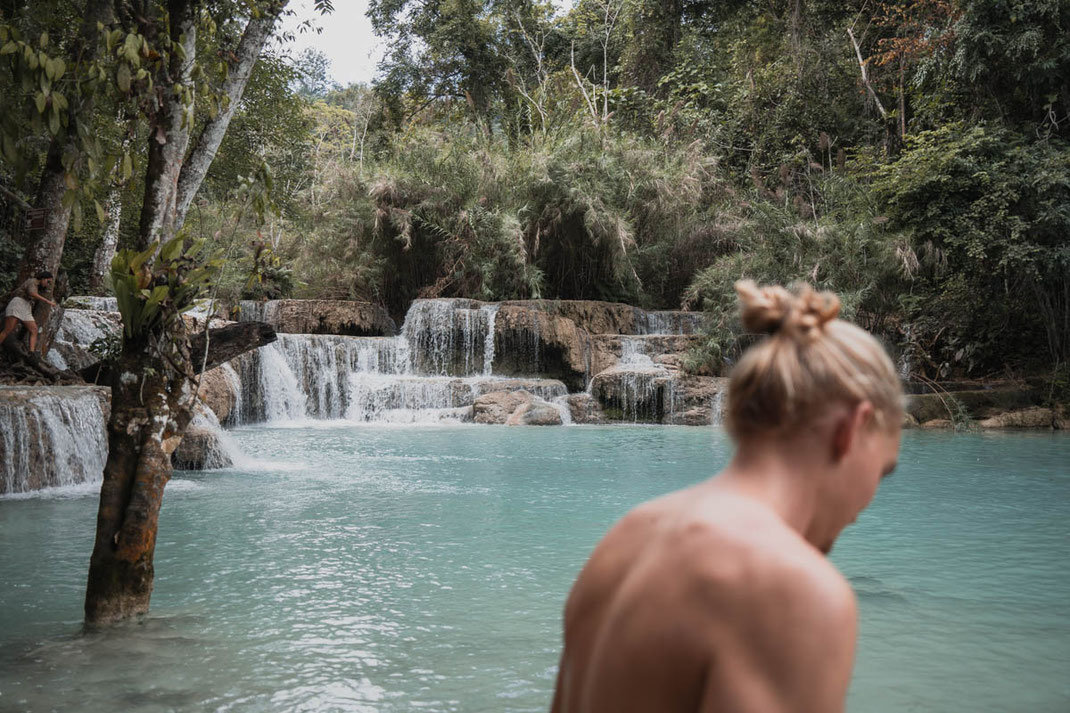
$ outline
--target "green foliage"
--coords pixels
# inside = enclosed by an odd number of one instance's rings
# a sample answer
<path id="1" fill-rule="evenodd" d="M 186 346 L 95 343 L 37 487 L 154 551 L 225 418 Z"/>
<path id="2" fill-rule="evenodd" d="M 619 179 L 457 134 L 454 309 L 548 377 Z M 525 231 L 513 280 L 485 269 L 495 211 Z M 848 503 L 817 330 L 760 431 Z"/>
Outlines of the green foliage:
<path id="1" fill-rule="evenodd" d="M 1055 140 L 1031 143 L 1006 129 L 952 124 L 911 137 L 900 159 L 877 168 L 873 183 L 879 199 L 886 204 L 892 227 L 909 233 L 919 288 L 903 304 L 944 377 L 957 368 L 988 371 L 998 369 L 1010 359 L 1037 359 L 1037 354 L 1022 353 L 1022 344 L 1048 341 L 1051 359 L 1067 359 L 1067 296 L 1070 282 L 1070 146 Z"/>
<path id="2" fill-rule="evenodd" d="M 822 174 L 815 177 L 812 187 L 813 205 L 804 209 L 817 214 L 806 219 L 792 202 L 754 199 L 733 229 L 720 232 L 719 254 L 708 267 L 697 272 L 685 295 L 685 304 L 702 307 L 713 316 L 703 350 L 714 363 L 737 356 L 740 349 L 734 283 L 741 279 L 788 285 L 799 281 L 838 293 L 842 299 L 844 315 L 874 331 L 885 332 L 892 330 L 899 295 L 905 287 L 902 260 L 903 239 L 889 227 L 867 187 L 848 176 Z"/>
<path id="3" fill-rule="evenodd" d="M 197 299 L 205 294 L 220 266 L 219 258 L 206 253 L 206 242 L 194 241 L 187 248 L 182 237 L 176 237 L 161 246 L 154 244 L 144 251 L 120 250 L 111 264 L 110 285 L 116 297 L 124 326 L 125 339 L 134 339 L 166 332 L 183 314 L 194 307 Z"/>

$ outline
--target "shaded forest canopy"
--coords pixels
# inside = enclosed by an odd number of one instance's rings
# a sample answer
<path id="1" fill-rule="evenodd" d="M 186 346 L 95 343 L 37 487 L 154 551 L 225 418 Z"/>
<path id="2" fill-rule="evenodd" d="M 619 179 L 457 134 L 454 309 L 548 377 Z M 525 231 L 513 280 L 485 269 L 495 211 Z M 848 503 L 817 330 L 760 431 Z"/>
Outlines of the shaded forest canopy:
<path id="1" fill-rule="evenodd" d="M 399 316 L 419 296 L 622 300 L 650 308 L 706 309 L 717 317 L 699 361 L 730 358 L 735 347 L 732 282 L 742 277 L 781 282 L 804 280 L 843 294 L 849 315 L 902 351 L 918 374 L 938 378 L 1065 370 L 1070 352 L 1070 0 L 912 0 L 882 2 L 655 0 L 577 0 L 566 13 L 538 0 L 371 0 L 369 16 L 390 47 L 373 86 L 333 86 L 325 59 L 314 52 L 292 58 L 283 39 L 267 44 L 182 231 L 216 244 L 226 257 L 218 294 L 228 298 L 322 297 L 372 300 Z M 94 275 L 94 257 L 110 227 L 122 248 L 136 245 L 147 130 L 111 96 L 101 96 L 93 110 L 100 157 L 74 167 L 69 200 L 76 204 L 62 262 L 74 292 L 106 289 Z M 30 202 L 45 155 L 51 104 L 35 112 L 39 90 L 13 68 L 26 59 L 9 32 L 0 38 L 0 188 L 0 292 L 13 286 L 27 236 L 20 200 Z M 74 43 L 78 3 L 48 2 L 27 11 L 0 0 L 0 19 L 28 42 Z M 221 16 L 216 36 L 202 39 L 225 47 L 235 30 Z"/>

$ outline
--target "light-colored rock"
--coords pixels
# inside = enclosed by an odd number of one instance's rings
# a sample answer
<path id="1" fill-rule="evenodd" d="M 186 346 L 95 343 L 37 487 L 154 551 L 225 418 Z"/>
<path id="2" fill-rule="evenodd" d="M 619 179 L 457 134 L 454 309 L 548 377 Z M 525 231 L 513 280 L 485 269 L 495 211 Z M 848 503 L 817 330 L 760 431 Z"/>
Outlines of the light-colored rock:
<path id="1" fill-rule="evenodd" d="M 201 375 L 199 397 L 204 404 L 213 411 L 220 422 L 226 422 L 237 403 L 238 395 L 231 381 L 228 377 L 224 365 L 210 370 Z"/>
<path id="2" fill-rule="evenodd" d="M 1025 409 L 1003 413 L 986 419 L 980 420 L 977 425 L 987 429 L 1064 429 L 1067 424 L 1060 415 L 1049 408 L 1039 407 L 1033 407 Z"/>
<path id="3" fill-rule="evenodd" d="M 286 299 L 262 302 L 240 301 L 238 314 L 229 316 L 240 321 L 261 321 L 272 325 L 278 333 L 306 334 L 327 334 L 357 336 L 389 336 L 397 333 L 396 325 L 383 307 L 368 302 L 337 300 L 309 300 Z"/>
<path id="4" fill-rule="evenodd" d="M 534 398 L 529 392 L 521 390 L 512 392 L 504 391 L 496 391 L 484 394 L 476 398 L 473 404 L 473 421 L 482 424 L 505 424 L 509 419 L 520 407 L 531 403 Z"/>
<path id="5" fill-rule="evenodd" d="M 484 424 L 529 425 L 562 425 L 561 413 L 552 404 L 523 390 L 514 392 L 498 391 L 485 394 L 476 398 L 472 408 L 474 422 Z"/>
<path id="6" fill-rule="evenodd" d="M 533 398 L 532 401 L 520 405 L 506 421 L 507 425 L 556 426 L 562 425 L 563 421 L 560 412 L 554 406 L 539 398 Z"/>
<path id="7" fill-rule="evenodd" d="M 567 398 L 567 402 L 571 415 L 571 419 L 574 424 L 603 424 L 608 421 L 597 400 L 585 391 L 577 394 L 570 394 Z"/>
<path id="8" fill-rule="evenodd" d="M 931 419 L 921 423 L 919 427 L 923 429 L 931 429 L 935 430 L 944 429 L 950 429 L 954 427 L 953 422 L 949 419 Z"/>

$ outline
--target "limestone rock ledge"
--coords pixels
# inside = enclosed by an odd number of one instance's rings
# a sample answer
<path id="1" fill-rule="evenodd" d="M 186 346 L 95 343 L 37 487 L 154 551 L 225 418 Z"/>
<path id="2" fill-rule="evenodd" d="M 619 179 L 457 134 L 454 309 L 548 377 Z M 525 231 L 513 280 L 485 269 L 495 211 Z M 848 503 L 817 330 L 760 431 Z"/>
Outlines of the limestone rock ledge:
<path id="1" fill-rule="evenodd" d="M 326 334 L 352 336 L 391 336 L 397 333 L 396 325 L 384 308 L 368 302 L 337 300 L 284 299 L 261 302 L 243 300 L 238 304 L 239 312 L 230 317 L 239 321 L 260 321 L 268 323 L 279 333 L 302 334 Z"/>

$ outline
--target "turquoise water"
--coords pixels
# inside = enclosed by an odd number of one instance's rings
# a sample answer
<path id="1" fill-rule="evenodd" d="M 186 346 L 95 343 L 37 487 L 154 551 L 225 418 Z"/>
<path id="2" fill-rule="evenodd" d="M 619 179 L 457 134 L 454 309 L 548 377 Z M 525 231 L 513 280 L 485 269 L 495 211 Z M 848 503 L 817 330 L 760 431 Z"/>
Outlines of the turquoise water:
<path id="1" fill-rule="evenodd" d="M 77 635 L 97 502 L 92 487 L 0 502 L 0 711 L 542 711 L 548 708 L 559 645 L 560 613 L 567 590 L 591 547 L 610 524 L 635 503 L 713 474 L 729 457 L 729 445 L 718 430 L 657 427 L 551 428 L 459 427 L 409 428 L 333 426 L 314 428 L 251 428 L 233 432 L 246 452 L 261 460 L 240 470 L 178 475 L 169 487 L 161 519 L 153 613 L 146 622 L 87 637 Z M 862 621 L 858 660 L 849 703 L 851 711 L 995 711 L 1067 712 L 1070 700 L 1070 437 L 1055 435 L 909 433 L 905 439 L 898 472 L 884 484 L 874 504 L 841 539 L 832 556 L 859 591 Z"/>

